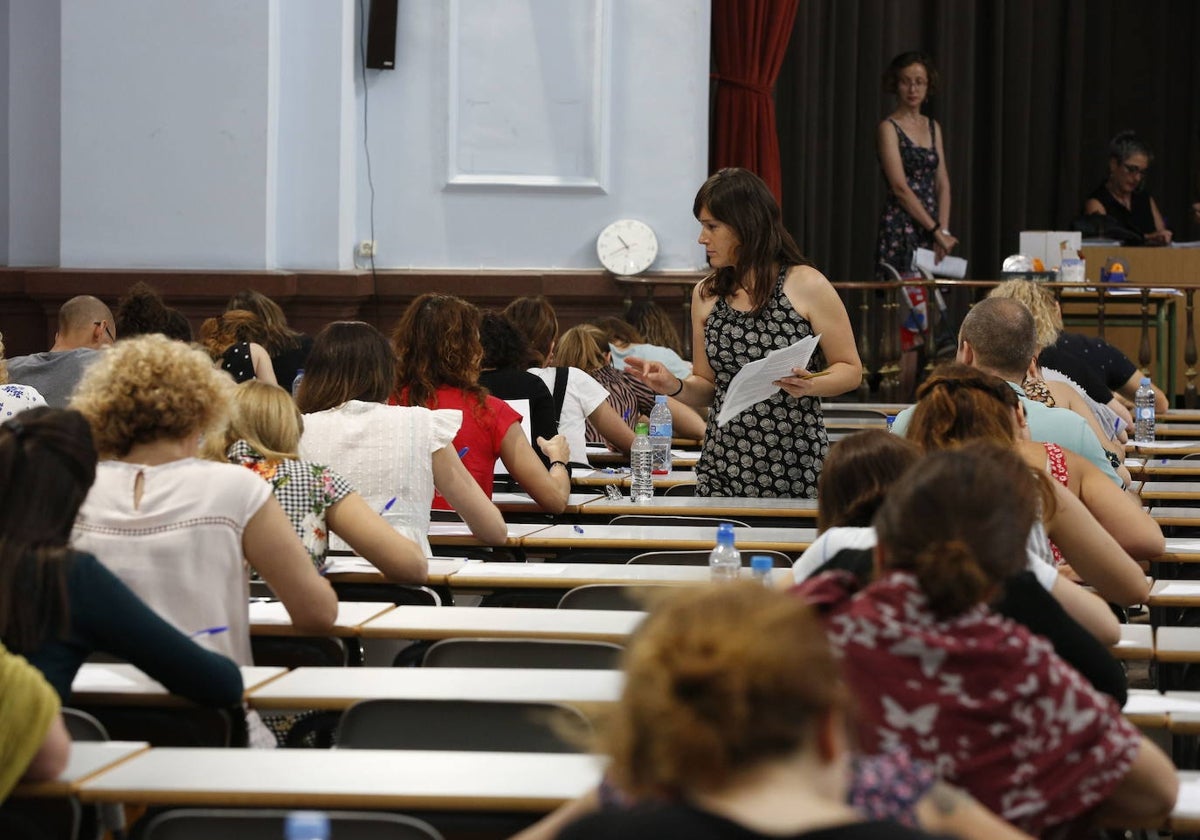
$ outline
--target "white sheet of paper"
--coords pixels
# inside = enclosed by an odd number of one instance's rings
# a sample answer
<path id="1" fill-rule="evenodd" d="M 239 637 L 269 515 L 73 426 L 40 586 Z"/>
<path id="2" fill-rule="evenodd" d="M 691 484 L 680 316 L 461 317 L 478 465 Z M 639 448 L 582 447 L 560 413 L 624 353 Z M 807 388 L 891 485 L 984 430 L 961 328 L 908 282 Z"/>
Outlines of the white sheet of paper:
<path id="1" fill-rule="evenodd" d="M 1184 440 L 1168 440 L 1156 441 L 1152 443 L 1140 444 L 1133 444 L 1139 450 L 1165 450 L 1190 448 L 1200 446 L 1200 441 L 1192 439 Z"/>
<path id="2" fill-rule="evenodd" d="M 935 263 L 935 253 L 929 249 L 919 248 L 916 252 L 916 263 L 918 267 L 923 269 L 936 277 L 942 277 L 956 279 L 961 279 L 965 278 L 968 263 L 966 259 L 960 257 L 950 256 L 944 257 L 941 262 Z"/>
<path id="3" fill-rule="evenodd" d="M 795 368 L 806 368 L 811 357 L 819 343 L 820 334 L 799 340 L 788 347 L 774 350 L 762 358 L 745 365 L 733 378 L 727 388 L 721 411 L 717 419 L 718 426 L 722 426 L 749 407 L 770 397 L 780 389 L 772 383 L 781 378 L 792 375 Z"/>

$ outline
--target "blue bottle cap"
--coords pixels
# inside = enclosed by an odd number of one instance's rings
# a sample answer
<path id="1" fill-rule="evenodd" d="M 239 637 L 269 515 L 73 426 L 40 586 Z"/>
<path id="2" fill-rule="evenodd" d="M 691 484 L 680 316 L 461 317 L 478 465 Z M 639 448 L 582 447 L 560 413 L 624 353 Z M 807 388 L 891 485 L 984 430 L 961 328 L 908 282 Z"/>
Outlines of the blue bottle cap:
<path id="1" fill-rule="evenodd" d="M 330 823 L 328 815 L 324 812 L 312 811 L 293 811 L 286 816 L 284 834 L 285 840 L 327 840 L 330 836 Z"/>
<path id="2" fill-rule="evenodd" d="M 761 555 L 756 555 L 751 557 L 751 569 L 755 572 L 760 572 L 769 573 L 774 563 L 770 557 Z"/>

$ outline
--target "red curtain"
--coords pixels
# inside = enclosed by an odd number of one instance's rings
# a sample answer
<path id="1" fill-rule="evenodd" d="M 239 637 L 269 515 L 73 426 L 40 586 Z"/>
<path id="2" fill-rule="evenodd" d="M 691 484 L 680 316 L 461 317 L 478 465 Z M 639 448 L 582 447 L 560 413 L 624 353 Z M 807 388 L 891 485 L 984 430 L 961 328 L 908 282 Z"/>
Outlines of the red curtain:
<path id="1" fill-rule="evenodd" d="M 712 46 L 716 86 L 710 162 L 712 171 L 729 166 L 739 166 L 753 171 L 763 178 L 778 200 L 782 197 L 780 155 L 772 90 L 780 70 L 791 34 L 799 0 L 714 0 L 712 8 Z"/>

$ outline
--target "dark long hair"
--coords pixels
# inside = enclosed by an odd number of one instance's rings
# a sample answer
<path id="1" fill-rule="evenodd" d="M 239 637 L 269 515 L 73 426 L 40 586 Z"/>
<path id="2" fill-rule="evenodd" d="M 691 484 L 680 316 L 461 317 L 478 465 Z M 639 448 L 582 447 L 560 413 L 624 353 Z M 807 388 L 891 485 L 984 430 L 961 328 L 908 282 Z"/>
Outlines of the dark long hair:
<path id="1" fill-rule="evenodd" d="M 89 424 L 78 411 L 36 407 L 0 425 L 0 562 L 0 638 L 14 652 L 28 652 L 38 647 L 48 636 L 65 630 L 67 619 L 66 568 L 69 556 L 68 542 L 75 518 L 94 480 L 97 457 Z"/>
<path id="2" fill-rule="evenodd" d="M 775 272 L 786 267 L 811 264 L 804 256 L 783 223 L 780 207 L 767 186 L 757 174 L 741 168 L 725 168 L 712 175 L 701 187 L 694 200 L 693 214 L 699 220 L 702 209 L 706 208 L 712 217 L 732 228 L 739 242 L 735 265 L 720 268 L 701 282 L 701 293 L 704 298 L 729 296 L 736 293 L 740 287 L 745 287 L 755 310 L 759 310 L 769 301 L 776 282 Z"/>
<path id="3" fill-rule="evenodd" d="M 374 327 L 362 321 L 340 321 L 329 324 L 316 335 L 296 400 L 298 406 L 304 414 L 333 408 L 351 400 L 383 403 L 388 399 L 394 383 L 396 363 L 394 353 L 386 338 Z"/>

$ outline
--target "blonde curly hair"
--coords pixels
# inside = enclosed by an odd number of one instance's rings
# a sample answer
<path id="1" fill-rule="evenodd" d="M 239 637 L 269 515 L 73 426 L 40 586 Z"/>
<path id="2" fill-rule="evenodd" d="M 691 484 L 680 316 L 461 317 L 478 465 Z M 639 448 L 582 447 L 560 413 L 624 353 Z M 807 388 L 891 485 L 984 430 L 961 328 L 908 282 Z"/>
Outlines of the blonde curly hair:
<path id="1" fill-rule="evenodd" d="M 988 293 L 988 298 L 1004 298 L 1016 300 L 1026 306 L 1034 317 L 1037 344 L 1039 350 L 1054 344 L 1063 329 L 1062 316 L 1053 293 L 1047 288 L 1029 280 L 1014 279 L 1002 282 Z"/>
<path id="2" fill-rule="evenodd" d="M 127 455 L 134 445 L 162 440 L 177 440 L 219 428 L 226 422 L 235 385 L 228 375 L 217 369 L 204 351 L 157 334 L 152 334 L 124 340 L 104 351 L 86 372 L 71 402 L 71 407 L 81 412 L 92 427 L 100 458 L 115 458 Z"/>

